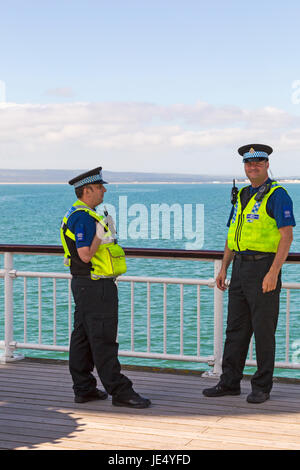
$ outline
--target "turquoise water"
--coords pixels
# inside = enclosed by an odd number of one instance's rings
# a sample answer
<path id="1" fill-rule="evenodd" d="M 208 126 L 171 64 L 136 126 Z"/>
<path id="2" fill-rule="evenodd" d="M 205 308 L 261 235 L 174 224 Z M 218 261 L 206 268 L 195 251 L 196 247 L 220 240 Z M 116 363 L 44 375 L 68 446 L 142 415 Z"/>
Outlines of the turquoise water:
<path id="1" fill-rule="evenodd" d="M 109 184 L 104 202 L 115 210 L 121 244 L 127 247 L 186 248 L 188 242 L 193 244 L 194 249 L 223 250 L 227 230 L 226 225 L 230 210 L 230 195 L 231 185 L 223 184 L 184 185 L 162 184 L 133 185 Z M 62 217 L 75 200 L 73 190 L 67 185 L 0 185 L 1 221 L 0 244 L 33 244 L 60 245 L 59 228 Z M 128 259 L 128 275 L 195 278 L 213 278 L 213 263 L 190 261 Z M 168 335 L 167 352 L 178 355 L 180 342 L 180 287 L 169 285 L 167 289 L 167 331 Z M 196 286 L 185 286 L 184 291 L 184 353 L 196 354 L 197 322 Z M 145 284 L 135 287 L 134 305 L 135 351 L 147 351 L 147 292 Z M 201 287 L 201 355 L 210 355 L 213 351 L 213 290 L 207 287 Z M 151 285 L 151 352 L 163 352 L 163 286 Z M 19 255 L 14 257 L 14 268 L 19 270 L 65 272 L 61 257 L 51 256 L 25 256 Z M 130 284 L 119 282 L 120 311 L 119 340 L 121 350 L 130 349 Z M 57 344 L 66 345 L 68 336 L 68 297 L 66 280 L 57 280 Z M 53 337 L 53 308 L 52 304 L 53 290 L 52 280 L 42 279 L 42 341 L 51 345 Z M 38 342 L 38 287 L 36 279 L 28 279 L 27 309 L 28 313 L 28 342 Z M 299 348 L 296 342 L 300 337 L 300 295 L 298 291 L 291 291 L 290 306 L 290 360 Z M 14 332 L 16 340 L 23 342 L 23 279 L 15 279 L 14 284 Z M 187 362 L 128 358 L 124 357 L 120 361 L 128 364 L 138 364 L 206 370 L 206 365 Z M 285 325 L 286 293 L 283 289 L 281 299 L 281 309 L 277 333 L 277 361 L 284 361 L 285 339 L 286 334 Z M 182 224 L 177 226 L 174 217 L 170 219 L 170 237 L 168 233 L 167 218 L 160 217 L 159 222 L 154 214 L 158 204 L 175 205 L 182 217 Z M 290 184 L 285 186 L 293 199 L 296 223 L 300 215 L 300 185 Z M 285 265 L 283 273 L 283 281 L 299 281 L 299 269 L 298 265 Z M 67 358 L 67 353 L 27 350 L 23 353 L 28 356 Z M 0 338 L 3 339 L 3 281 L 0 279 Z M 300 252 L 300 226 L 296 226 L 291 252 Z M 300 372 L 292 370 L 278 370 L 275 375 L 300 377 Z M 192 235 L 198 228 L 204 224 L 203 237 Z M 224 300 L 224 329 L 226 319 L 227 297 L 225 293 Z M 189 207 L 192 218 L 188 220 L 188 212 L 184 213 L 184 207 Z M 0 254 L 0 268 L 3 268 L 3 256 Z"/>

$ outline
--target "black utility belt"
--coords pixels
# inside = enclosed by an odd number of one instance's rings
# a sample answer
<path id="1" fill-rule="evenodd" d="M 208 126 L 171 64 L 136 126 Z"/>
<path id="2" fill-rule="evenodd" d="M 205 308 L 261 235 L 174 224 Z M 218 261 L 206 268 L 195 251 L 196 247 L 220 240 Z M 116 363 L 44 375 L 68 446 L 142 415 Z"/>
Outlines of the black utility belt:
<path id="1" fill-rule="evenodd" d="M 244 261 L 255 261 L 266 258 L 274 257 L 275 255 L 275 253 L 271 253 L 253 254 L 246 254 L 235 252 L 235 257 Z"/>
<path id="2" fill-rule="evenodd" d="M 114 280 L 117 278 L 115 277 L 105 277 L 97 279 L 92 279 L 90 275 L 72 275 L 73 278 L 78 279 L 88 279 L 93 282 L 97 281 L 110 280 Z"/>

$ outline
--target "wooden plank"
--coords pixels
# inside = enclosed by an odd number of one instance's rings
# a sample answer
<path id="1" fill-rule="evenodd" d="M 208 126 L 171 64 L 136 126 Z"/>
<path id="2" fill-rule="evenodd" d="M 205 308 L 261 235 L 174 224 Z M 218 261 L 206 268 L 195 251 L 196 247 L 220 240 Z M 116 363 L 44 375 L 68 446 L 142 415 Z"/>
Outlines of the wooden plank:
<path id="1" fill-rule="evenodd" d="M 170 384 L 167 382 L 165 378 L 163 383 L 160 376 L 164 374 L 156 374 L 156 376 L 159 376 L 159 383 L 153 380 L 153 373 L 150 373 L 151 379 L 151 385 L 150 392 L 157 394 L 158 389 L 161 395 L 168 395 L 169 393 Z M 295 394 L 293 397 L 290 392 L 287 398 L 286 393 L 287 388 L 282 388 L 276 390 L 276 394 L 273 392 L 271 396 L 271 401 L 274 402 L 274 398 L 278 397 L 278 390 L 282 390 L 284 394 L 279 396 L 280 400 L 280 405 L 287 401 L 290 403 L 292 401 L 298 406 L 299 402 L 296 389 Z M 206 383 L 212 379 L 206 379 L 205 383 L 202 382 L 203 378 L 196 378 L 192 377 L 192 379 L 196 379 L 197 386 L 193 389 L 193 394 L 196 395 L 198 399 L 203 399 L 202 392 L 203 388 L 209 384 Z M 186 378 L 181 376 L 176 377 L 180 385 L 176 386 L 172 385 L 172 391 L 176 391 L 180 392 L 182 396 L 192 396 L 183 392 L 182 388 L 189 389 L 185 381 Z M 56 387 L 66 390 L 69 386 L 71 390 L 71 381 L 68 374 L 65 378 L 65 382 L 63 386 L 61 382 L 61 377 L 51 379 L 55 381 Z M 52 381 L 49 381 L 49 376 L 48 371 L 43 371 L 44 375 L 39 375 L 37 380 L 41 381 L 45 380 L 45 384 L 51 385 Z M 149 389 L 148 387 L 144 387 L 145 382 L 143 381 L 144 377 L 143 377 L 136 386 L 145 394 Z M 167 380 L 169 380 L 170 374 L 167 374 Z M 42 387 L 47 388 L 42 385 Z M 33 380 L 30 381 L 33 383 Z"/>
<path id="2" fill-rule="evenodd" d="M 34 378 L 31 373 L 31 383 L 38 379 L 38 382 L 45 381 L 45 384 L 51 385 L 53 382 L 64 388 L 71 386 L 71 380 L 67 371 L 62 385 L 61 377 L 57 377 L 57 373 L 53 377 L 49 377 L 48 370 L 44 370 L 43 373 Z M 159 389 L 163 392 L 165 390 L 167 394 L 170 387 L 170 383 L 169 381 L 170 375 L 167 374 L 163 381 L 160 376 L 164 374 L 156 374 L 156 378 L 155 378 L 153 373 L 150 373 L 151 377 L 148 382 L 150 386 L 149 388 L 155 390 Z M 197 377 L 193 383 L 198 386 L 192 389 L 196 395 L 202 396 L 202 390 L 204 387 L 214 385 L 208 381 L 212 379 L 203 379 Z M 177 378 L 177 384 L 172 385 L 172 390 L 176 390 L 180 391 L 184 386 L 185 390 L 190 390 L 185 377 L 179 376 Z M 287 386 L 283 387 L 282 385 L 276 385 L 272 394 L 272 398 L 275 393 L 277 397 L 281 390 L 284 396 L 280 396 L 281 401 L 286 399 L 285 395 L 287 391 Z M 299 395 L 296 387 L 288 385 L 289 397 L 293 396 L 292 395 L 290 390 L 294 390 L 293 398 L 297 398 Z M 146 384 L 143 376 L 138 382 L 139 386 L 143 387 L 143 390 L 147 390 Z M 24 370 L 24 374 L 22 377 L 19 373 L 19 378 L 25 381 L 28 376 L 27 370 Z M 250 390 L 250 385 L 248 390 L 244 389 L 244 393 L 248 393 Z M 11 380 L 17 380 L 20 383 L 17 378 L 14 379 L 14 373 Z M 131 373 L 130 378 L 135 379 Z M 3 379 L 5 376 L 2 373 Z"/>
<path id="3" fill-rule="evenodd" d="M 254 437 L 249 435 L 248 433 L 243 433 L 237 432 L 236 434 L 230 433 L 226 433 L 223 435 L 219 435 L 215 432 L 210 434 L 215 443 L 217 449 L 219 442 L 226 442 L 229 448 L 235 448 L 235 445 L 246 445 L 253 448 L 260 446 L 270 449 L 287 450 L 287 449 L 294 450 L 299 450 L 299 442 L 287 441 L 282 441 L 280 438 L 276 439 L 264 439 L 258 435 Z M 197 447 L 201 441 L 206 439 L 206 437 L 202 436 L 200 441 L 198 440 L 193 440 L 187 444 L 187 448 L 193 449 Z"/>
<path id="4" fill-rule="evenodd" d="M 189 384 L 197 383 L 200 379 L 205 386 L 213 386 L 217 381 L 217 379 L 208 377 L 202 377 L 197 375 L 169 374 L 171 373 L 156 372 L 136 371 L 123 369 L 123 373 L 133 378 L 137 377 L 141 380 L 152 382 L 153 380 L 171 383 L 174 381 L 175 383 L 182 382 Z M 63 363 L 61 364 L 52 364 L 44 363 L 40 364 L 35 362 L 19 361 L 14 366 L 25 371 L 30 370 L 32 375 L 37 375 L 47 373 L 50 379 L 53 375 L 54 379 L 58 375 L 69 376 L 69 371 L 68 366 Z M 288 386 L 292 391 L 293 388 L 296 394 L 300 384 L 289 383 Z M 274 386 L 278 388 L 282 387 L 286 388 L 286 384 L 282 384 L 282 382 L 276 382 L 276 378 L 274 378 Z M 6 364 L 0 364 L 0 369 L 6 370 L 10 371 L 10 366 Z M 250 389 L 250 381 L 247 380 L 242 383 Z M 94 371 L 95 375 L 98 374 Z"/>
<path id="5" fill-rule="evenodd" d="M 68 436 L 68 440 L 73 443 L 73 448 L 76 449 L 76 443 L 79 442 L 85 445 L 85 449 L 90 449 L 91 445 L 104 444 L 109 449 L 110 445 L 122 447 L 123 446 L 130 447 L 133 449 L 162 449 L 166 448 L 171 449 L 176 449 L 184 448 L 191 439 L 179 438 L 168 438 L 160 439 L 156 436 L 134 435 L 124 435 L 124 433 L 111 430 L 107 435 L 87 431 L 83 433 L 73 433 Z M 17 428 L 9 428 L 5 434 L 0 431 L 0 441 L 8 440 L 11 442 L 15 440 L 17 444 L 24 443 L 34 446 L 45 442 L 50 443 L 50 441 L 57 443 L 66 438 L 65 436 L 58 435 L 58 433 L 39 430 L 39 432 L 32 429 L 26 429 L 26 433 L 16 429 Z"/>
<path id="6" fill-rule="evenodd" d="M 300 446 L 300 423 L 296 424 L 292 422 L 292 416 L 290 415 L 289 421 L 285 422 L 280 421 L 280 422 L 275 421 L 267 422 L 264 420 L 262 427 L 262 422 L 258 420 L 248 421 L 236 417 L 230 418 L 221 418 L 218 422 L 214 423 L 214 429 L 218 432 L 223 429 L 231 429 L 235 431 L 246 430 L 252 433 L 254 432 L 258 434 L 262 432 L 262 429 L 264 434 L 268 434 L 268 436 L 274 436 L 281 437 L 285 438 L 285 436 L 293 436 L 297 438 L 299 442 L 299 448 Z"/>
<path id="7" fill-rule="evenodd" d="M 161 400 L 154 401 L 151 408 L 144 410 L 132 410 L 133 414 L 187 414 L 196 416 L 203 415 L 228 416 L 245 415 L 245 417 L 258 414 L 275 415 L 290 413 L 295 413 L 294 418 L 297 423 L 300 419 L 299 412 L 299 408 L 294 409 L 292 406 L 286 406 L 278 411 L 278 407 L 274 408 L 265 408 L 266 404 L 254 406 L 243 402 L 241 404 L 237 401 L 233 403 L 229 403 L 224 400 L 218 400 L 217 404 L 204 402 L 200 403 L 192 403 L 175 401 L 171 405 L 169 400 Z M 72 398 L 63 396 L 59 397 L 48 395 L 41 396 L 40 394 L 35 395 L 33 391 L 27 394 L 11 390 L 11 392 L 7 391 L 1 393 L 3 401 L 13 402 L 17 403 L 43 405 L 50 407 L 63 407 L 66 409 L 74 409 L 79 410 L 90 409 L 94 409 L 98 411 L 106 410 L 110 412 L 112 410 L 117 413 L 124 413 L 124 409 L 120 408 L 112 407 L 110 399 L 103 401 L 92 402 L 82 405 L 78 405 L 74 403 Z"/>

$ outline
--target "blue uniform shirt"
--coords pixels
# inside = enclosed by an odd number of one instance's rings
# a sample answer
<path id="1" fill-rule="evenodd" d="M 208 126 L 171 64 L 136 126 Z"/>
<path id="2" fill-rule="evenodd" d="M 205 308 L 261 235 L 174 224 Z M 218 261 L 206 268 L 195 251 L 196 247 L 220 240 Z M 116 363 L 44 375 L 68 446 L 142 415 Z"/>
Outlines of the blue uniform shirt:
<path id="1" fill-rule="evenodd" d="M 275 219 L 278 229 L 285 226 L 295 226 L 296 224 L 294 217 L 293 210 L 293 205 L 292 200 L 286 191 L 282 188 L 277 188 L 272 194 L 269 198 L 267 202 L 266 209 L 269 216 Z M 254 188 L 251 185 L 250 190 L 251 197 L 258 191 L 260 187 Z M 229 227 L 232 216 L 233 216 L 234 206 L 232 206 L 229 218 L 227 223 L 227 227 Z M 269 177 L 266 183 L 272 182 Z"/>
<path id="2" fill-rule="evenodd" d="M 90 246 L 92 242 L 96 232 L 96 220 L 87 213 L 83 211 L 78 211 L 71 215 L 68 220 L 67 225 L 71 232 L 75 234 L 75 239 L 76 247 L 79 248 L 83 247 Z"/>

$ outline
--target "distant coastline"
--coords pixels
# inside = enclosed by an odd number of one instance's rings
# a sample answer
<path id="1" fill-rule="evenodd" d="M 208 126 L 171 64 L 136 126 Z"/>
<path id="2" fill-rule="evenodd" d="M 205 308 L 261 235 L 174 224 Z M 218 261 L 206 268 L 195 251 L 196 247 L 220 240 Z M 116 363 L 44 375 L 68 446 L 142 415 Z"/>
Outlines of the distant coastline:
<path id="1" fill-rule="evenodd" d="M 227 175 L 205 175 L 153 173 L 133 172 L 120 172 L 104 171 L 104 178 L 111 184 L 131 184 L 129 185 L 155 184 L 232 184 L 233 178 Z M 73 177 L 85 171 L 81 169 L 73 170 L 42 170 L 0 169 L 0 185 L 37 185 L 46 184 L 50 185 L 61 184 L 66 184 Z M 296 177 L 285 176 L 277 179 L 280 183 L 300 184 L 300 177 Z M 235 178 L 236 184 L 248 184 L 248 180 L 244 177 L 240 175 Z"/>
<path id="2" fill-rule="evenodd" d="M 193 185 L 214 184 L 232 184 L 232 180 L 224 181 L 217 181 L 214 180 L 210 181 L 197 182 L 189 181 L 172 181 L 174 182 L 166 181 L 144 181 L 140 182 L 136 181 L 137 182 L 120 181 L 115 182 L 110 180 L 109 184 L 119 184 L 130 185 L 165 184 L 174 185 L 179 184 L 177 185 L 189 184 Z M 67 185 L 67 182 L 6 182 L 0 182 L 0 186 L 9 185 Z M 282 180 L 277 178 L 278 183 L 285 184 L 300 184 L 300 179 L 298 180 L 286 179 Z M 249 180 L 235 180 L 235 184 L 249 184 Z"/>

